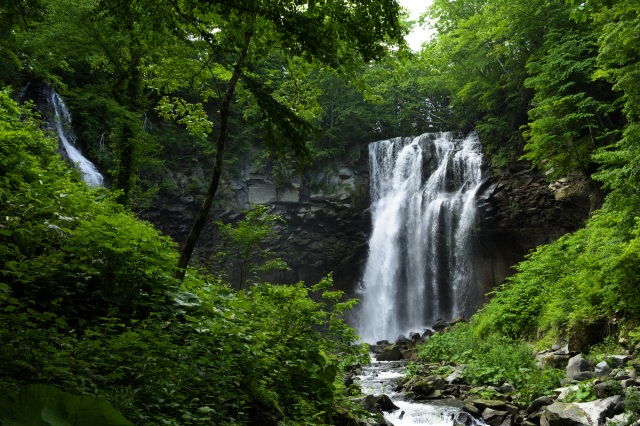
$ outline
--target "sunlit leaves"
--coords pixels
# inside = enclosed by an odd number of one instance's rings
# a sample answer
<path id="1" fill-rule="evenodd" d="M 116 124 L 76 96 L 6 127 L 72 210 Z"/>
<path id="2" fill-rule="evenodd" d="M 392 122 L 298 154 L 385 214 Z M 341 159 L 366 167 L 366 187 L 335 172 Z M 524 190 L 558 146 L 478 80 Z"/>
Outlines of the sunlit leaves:
<path id="1" fill-rule="evenodd" d="M 551 31 L 546 35 L 545 52 L 540 59 L 529 63 L 527 68 L 532 76 L 525 81 L 525 85 L 535 90 L 532 107 L 529 111 L 530 122 L 525 133 L 528 142 L 525 148 L 528 152 L 524 157 L 548 173 L 550 177 L 557 178 L 578 170 L 588 176 L 593 168 L 591 158 L 592 153 L 600 146 L 604 146 L 615 140 L 617 125 L 615 115 L 618 107 L 615 95 L 606 83 L 591 81 L 596 65 L 596 31 L 585 24 L 582 28 L 561 32 Z"/>
<path id="2" fill-rule="evenodd" d="M 160 115 L 166 118 L 172 119 L 185 126 L 190 133 L 204 137 L 213 130 L 213 124 L 209 119 L 203 107 L 202 103 L 191 104 L 180 98 L 176 98 L 162 97 L 156 109 Z"/>

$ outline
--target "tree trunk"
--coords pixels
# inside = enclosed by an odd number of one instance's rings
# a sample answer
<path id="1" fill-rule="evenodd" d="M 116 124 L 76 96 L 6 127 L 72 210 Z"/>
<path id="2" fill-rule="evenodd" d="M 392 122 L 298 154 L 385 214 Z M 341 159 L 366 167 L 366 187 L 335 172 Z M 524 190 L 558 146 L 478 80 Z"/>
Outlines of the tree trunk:
<path id="1" fill-rule="evenodd" d="M 184 246 L 181 252 L 177 268 L 174 273 L 174 278 L 183 281 L 189 263 L 197 241 L 205 224 L 209 212 L 218 188 L 222 170 L 222 166 L 223 154 L 227 137 L 227 131 L 229 116 L 229 111 L 237 83 L 242 73 L 242 66 L 247 54 L 252 35 L 252 31 L 245 32 L 245 43 L 235 64 L 233 73 L 220 106 L 220 122 L 216 142 L 216 150 L 214 166 L 212 174 L 206 194 Z"/>
<path id="2" fill-rule="evenodd" d="M 116 183 L 116 187 L 122 191 L 117 200 L 121 205 L 131 208 L 131 197 L 134 163 L 134 143 L 135 132 L 126 118 L 121 133 L 119 144 L 119 163 L 117 171 Z"/>
<path id="3" fill-rule="evenodd" d="M 120 104 L 126 110 L 122 118 L 123 122 L 118 143 L 119 159 L 115 184 L 117 189 L 123 190 L 116 201 L 130 209 L 131 206 L 131 195 L 133 190 L 135 169 L 137 161 L 135 157 L 136 153 L 136 124 L 129 116 L 129 110 L 133 113 L 139 112 L 141 91 L 141 74 L 138 68 L 139 62 L 137 54 L 129 66 L 129 71 L 123 75 L 122 79 L 123 85 L 116 85 L 116 90 L 122 91 L 116 97 Z M 133 53 L 139 51 L 139 44 L 135 40 L 132 49 Z"/>

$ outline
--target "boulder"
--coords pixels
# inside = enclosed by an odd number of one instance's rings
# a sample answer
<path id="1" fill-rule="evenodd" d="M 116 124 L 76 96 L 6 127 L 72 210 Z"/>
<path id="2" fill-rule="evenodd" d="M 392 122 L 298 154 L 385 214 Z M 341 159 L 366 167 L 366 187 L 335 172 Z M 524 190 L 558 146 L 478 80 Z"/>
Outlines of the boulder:
<path id="1" fill-rule="evenodd" d="M 353 399 L 353 401 L 358 403 L 366 410 L 375 415 L 373 417 L 362 421 L 358 421 L 358 426 L 394 426 L 384 418 L 383 411 L 390 412 L 399 409 L 393 403 L 387 395 L 382 394 L 376 396 L 372 395 L 368 395 L 364 397 Z M 352 425 L 352 419 L 348 416 L 342 416 L 337 424 L 348 426 Z"/>
<path id="2" fill-rule="evenodd" d="M 547 366 L 554 368 L 566 368 L 567 365 L 572 355 L 555 352 L 547 351 L 538 352 L 535 357 L 537 361 L 538 366 L 542 368 L 542 367 Z"/>
<path id="3" fill-rule="evenodd" d="M 457 426 L 477 426 L 478 422 L 474 416 L 464 411 L 463 411 L 456 414 L 453 420 L 453 424 Z M 478 413 L 477 417 L 481 414 Z"/>
<path id="4" fill-rule="evenodd" d="M 459 323 L 465 323 L 467 322 L 466 318 L 462 316 L 459 316 L 454 318 L 449 321 L 449 326 L 451 326 L 455 325 Z"/>
<path id="5" fill-rule="evenodd" d="M 380 394 L 382 395 L 375 396 L 369 395 L 373 397 L 371 401 L 373 407 L 377 408 L 381 411 L 388 412 L 392 412 L 399 409 L 386 394 Z"/>
<path id="6" fill-rule="evenodd" d="M 552 350 L 555 354 L 560 355 L 570 355 L 569 347 L 567 342 L 563 340 L 557 340 L 552 346 Z"/>
<path id="7" fill-rule="evenodd" d="M 607 363 L 606 361 L 601 361 L 596 365 L 595 370 L 596 375 L 601 376 L 605 376 L 611 373 L 611 369 Z"/>
<path id="8" fill-rule="evenodd" d="M 437 332 L 441 332 L 445 330 L 448 326 L 449 325 L 446 321 L 442 319 L 438 319 L 432 326 L 432 329 Z"/>
<path id="9" fill-rule="evenodd" d="M 398 361 L 403 359 L 402 350 L 397 346 L 393 345 L 383 348 L 382 351 L 377 355 L 376 359 L 379 361 Z"/>
<path id="10" fill-rule="evenodd" d="M 415 332 L 411 332 L 409 335 L 410 340 L 411 340 L 416 343 L 421 342 L 423 342 L 423 339 L 420 333 Z"/>
<path id="11" fill-rule="evenodd" d="M 375 417 L 359 421 L 358 425 L 361 426 L 393 426 L 393 424 L 384 418 L 384 416 L 380 413 L 375 413 Z"/>
<path id="12" fill-rule="evenodd" d="M 607 381 L 595 384 L 593 388 L 597 398 L 602 399 L 611 396 L 615 394 L 622 393 L 622 390 L 625 386 L 625 384 L 621 382 L 610 380 L 612 381 Z"/>
<path id="13" fill-rule="evenodd" d="M 640 386 L 640 382 L 636 379 L 626 379 L 628 380 L 623 380 L 619 381 L 620 385 L 625 389 L 629 387 L 635 387 Z"/>
<path id="14" fill-rule="evenodd" d="M 596 377 L 596 373 L 592 371 L 585 371 L 576 374 L 570 379 L 567 380 L 571 381 L 580 382 L 592 379 Z"/>
<path id="15" fill-rule="evenodd" d="M 506 404 L 505 409 L 508 413 L 514 416 L 518 415 L 519 411 L 520 411 L 518 407 L 518 406 L 513 405 L 509 404 Z"/>
<path id="16" fill-rule="evenodd" d="M 508 416 L 508 411 L 496 410 L 489 408 L 485 408 L 482 413 L 482 418 L 485 422 L 487 424 L 491 426 L 501 426 L 503 422 Z"/>
<path id="17" fill-rule="evenodd" d="M 554 402 L 553 404 L 543 407 L 540 422 L 540 426 L 596 426 L 590 424 L 590 417 L 581 408 L 574 404 L 570 404 L 559 402 Z"/>
<path id="18" fill-rule="evenodd" d="M 579 354 L 569 359 L 567 367 L 566 366 L 567 379 L 572 380 L 581 381 L 589 379 L 595 377 L 595 373 L 591 371 L 591 368 L 587 360 L 584 359 L 581 354 Z"/>
<path id="19" fill-rule="evenodd" d="M 403 335 L 399 335 L 395 342 L 396 345 L 408 345 L 412 343 L 412 341 L 405 336 Z"/>
<path id="20" fill-rule="evenodd" d="M 632 423 L 634 413 L 623 413 L 614 416 L 611 418 L 607 419 L 605 424 L 609 426 L 609 425 L 613 426 L 624 425 L 632 424 L 637 425 L 637 421 L 636 423 Z"/>
<path id="21" fill-rule="evenodd" d="M 449 384 L 457 382 L 463 375 L 464 372 L 466 368 L 466 365 L 462 364 L 461 365 L 457 365 L 453 372 L 448 376 L 445 379 Z"/>
<path id="22" fill-rule="evenodd" d="M 547 396 L 543 396 L 534 400 L 529 406 L 526 411 L 529 414 L 535 413 L 543 407 L 546 406 L 553 404 L 553 400 Z"/>
<path id="23" fill-rule="evenodd" d="M 590 420 L 592 426 L 601 426 L 605 424 L 606 418 L 611 417 L 615 415 L 616 405 L 622 401 L 622 395 L 616 395 L 605 399 L 601 399 L 589 402 L 575 404 L 586 413 Z"/>
<path id="24" fill-rule="evenodd" d="M 498 388 L 498 391 L 503 394 L 507 394 L 515 391 L 516 390 L 514 386 L 512 384 L 508 383 L 504 383 L 503 385 Z"/>
<path id="25" fill-rule="evenodd" d="M 440 397 L 443 393 L 435 391 L 440 391 L 445 388 L 446 384 L 443 378 L 439 376 L 434 376 L 424 377 L 416 375 L 403 385 L 404 388 L 409 390 L 414 394 L 416 399 L 428 399 Z"/>
<path id="26" fill-rule="evenodd" d="M 479 417 L 481 414 L 483 412 L 474 405 L 470 403 L 465 403 L 463 407 L 463 410 L 468 413 L 475 417 Z"/>
<path id="27" fill-rule="evenodd" d="M 628 371 L 620 370 L 622 371 L 617 371 L 615 374 L 615 379 L 618 380 L 625 380 L 630 379 L 632 378 L 630 372 Z"/>
<path id="28" fill-rule="evenodd" d="M 477 399 L 474 399 L 467 402 L 469 402 L 477 407 L 481 410 L 489 408 L 500 411 L 506 409 L 506 402 L 499 400 Z"/>
<path id="29" fill-rule="evenodd" d="M 511 426 L 515 424 L 515 421 L 513 416 L 511 415 L 507 415 L 504 419 L 500 426 Z"/>
<path id="30" fill-rule="evenodd" d="M 626 355 L 613 355 L 611 356 L 606 356 L 605 358 L 611 362 L 615 367 L 623 367 L 631 358 L 630 356 Z"/>
<path id="31" fill-rule="evenodd" d="M 435 390 L 429 394 L 424 396 L 424 399 L 439 399 L 443 397 L 443 394 L 441 390 L 437 390 L 437 389 Z"/>

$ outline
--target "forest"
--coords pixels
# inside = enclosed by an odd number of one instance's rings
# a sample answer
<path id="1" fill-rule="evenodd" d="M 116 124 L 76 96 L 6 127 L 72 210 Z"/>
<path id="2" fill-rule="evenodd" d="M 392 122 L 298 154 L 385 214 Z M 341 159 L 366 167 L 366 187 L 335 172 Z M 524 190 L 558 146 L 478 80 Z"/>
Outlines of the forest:
<path id="1" fill-rule="evenodd" d="M 359 392 L 343 380 L 345 370 L 368 361 L 368 351 L 343 316 L 358 302 L 333 289 L 331 275 L 319 282 L 288 285 L 266 282 L 261 274 L 278 263 L 253 267 L 245 289 L 232 288 L 226 274 L 213 271 L 192 255 L 204 225 L 218 220 L 208 213 L 219 201 L 218 189 L 248 153 L 271 164 L 275 181 L 286 181 L 292 173 L 345 156 L 347 145 L 430 131 L 477 131 L 492 173 L 508 176 L 509 164 L 527 160 L 550 180 L 579 175 L 607 196 L 582 229 L 532 251 L 470 321 L 428 341 L 420 350 L 424 358 L 468 363 L 467 377 L 475 383 L 491 383 L 499 374 L 523 389 L 523 404 L 548 393 L 560 383 L 557 373 L 530 368 L 532 353 L 564 340 L 592 357 L 640 347 L 640 16 L 633 0 L 435 0 L 418 24 L 393 0 L 344 1 L 340 0 L 0 0 L 0 420 L 6 425 L 283 425 L 361 424 L 371 415 L 352 400 Z M 208 181 L 191 189 L 202 205 L 182 246 L 135 216 L 158 193 L 176 187 L 163 171 L 190 167 L 184 158 L 199 158 Z M 45 123 L 37 93 L 44 87 L 61 94 L 72 113 L 79 144 L 104 173 L 108 188 L 86 186 L 79 173 L 59 156 L 57 138 Z M 260 210 L 237 228 L 222 224 L 231 245 L 223 260 L 259 243 L 276 218 Z M 402 40 L 413 25 L 432 25 L 436 34 L 416 53 Z M 512 353 L 518 362 L 506 361 L 497 354 Z"/>

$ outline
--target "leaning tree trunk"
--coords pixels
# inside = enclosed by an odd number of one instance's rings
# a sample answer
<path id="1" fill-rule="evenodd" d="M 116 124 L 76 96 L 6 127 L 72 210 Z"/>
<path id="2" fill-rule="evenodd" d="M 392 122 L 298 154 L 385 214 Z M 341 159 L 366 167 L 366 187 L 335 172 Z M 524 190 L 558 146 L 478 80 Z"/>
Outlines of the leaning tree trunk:
<path id="1" fill-rule="evenodd" d="M 223 154 L 227 137 L 227 132 L 230 107 L 237 83 L 242 73 L 242 66 L 247 54 L 252 35 L 251 31 L 245 33 L 245 42 L 235 65 L 233 73 L 224 96 L 220 105 L 220 122 L 216 142 L 216 150 L 214 167 L 206 194 L 184 246 L 181 252 L 177 268 L 174 273 L 174 279 L 183 280 L 197 241 L 205 224 L 209 212 L 218 188 L 222 170 Z"/>

